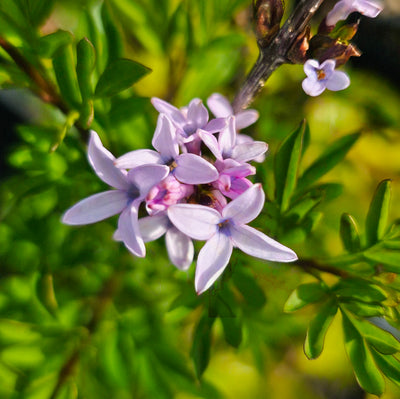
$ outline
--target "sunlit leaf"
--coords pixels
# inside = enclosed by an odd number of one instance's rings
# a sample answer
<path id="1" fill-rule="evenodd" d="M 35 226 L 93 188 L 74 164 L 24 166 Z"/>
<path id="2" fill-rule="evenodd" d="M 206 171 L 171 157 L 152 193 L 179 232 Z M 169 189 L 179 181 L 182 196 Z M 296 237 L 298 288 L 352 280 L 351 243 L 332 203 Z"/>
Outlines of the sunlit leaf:
<path id="1" fill-rule="evenodd" d="M 340 225 L 340 234 L 343 244 L 347 251 L 351 253 L 359 251 L 361 247 L 359 234 L 358 232 L 358 228 L 354 219 L 350 214 L 344 213 L 341 218 Z"/>
<path id="2" fill-rule="evenodd" d="M 379 353 L 372 351 L 375 361 L 378 366 L 385 375 L 393 382 L 400 387 L 400 361 L 393 356 L 385 356 Z"/>
<path id="3" fill-rule="evenodd" d="M 354 278 L 341 279 L 334 287 L 333 291 L 337 296 L 342 297 L 351 298 L 366 302 L 379 302 L 384 301 L 387 297 L 387 293 L 380 287 L 369 282 L 365 280 Z"/>
<path id="4" fill-rule="evenodd" d="M 299 286 L 291 293 L 284 306 L 284 312 L 292 312 L 297 310 L 309 304 L 318 302 L 327 295 L 327 291 L 323 288 L 319 282 L 303 284 Z"/>
<path id="5" fill-rule="evenodd" d="M 378 265 L 384 265 L 384 270 L 389 272 L 400 273 L 400 250 L 392 250 L 380 248 L 372 248 L 363 252 L 364 257 L 368 260 Z"/>

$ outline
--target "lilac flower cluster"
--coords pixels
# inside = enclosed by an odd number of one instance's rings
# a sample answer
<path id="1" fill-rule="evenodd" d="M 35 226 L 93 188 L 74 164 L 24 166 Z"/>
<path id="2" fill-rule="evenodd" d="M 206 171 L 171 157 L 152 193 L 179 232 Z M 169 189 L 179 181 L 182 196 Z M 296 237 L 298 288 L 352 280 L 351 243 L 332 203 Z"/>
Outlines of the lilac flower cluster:
<path id="1" fill-rule="evenodd" d="M 248 225 L 262 210 L 265 198 L 261 185 L 252 183 L 248 178 L 256 172 L 250 161 L 262 161 L 268 145 L 237 132 L 257 121 L 258 113 L 253 110 L 243 111 L 235 115 L 228 101 L 220 94 L 213 94 L 206 103 L 216 117 L 210 120 L 208 110 L 199 99 L 193 99 L 187 107 L 179 109 L 160 99 L 154 97 L 151 102 L 160 113 L 152 142 L 155 150 L 143 149 L 130 152 L 116 159 L 102 144 L 96 132 L 92 130 L 88 150 L 88 159 L 98 177 L 114 189 L 93 195 L 77 203 L 64 214 L 63 223 L 73 225 L 82 225 L 96 222 L 120 213 L 114 239 L 123 242 L 131 253 L 139 257 L 145 257 L 146 251 L 144 243 L 155 240 L 164 235 L 169 258 L 174 265 L 182 270 L 187 270 L 193 261 L 194 251 L 192 239 L 206 242 L 198 254 L 195 278 L 195 288 L 199 294 L 208 289 L 224 271 L 235 247 L 252 256 L 270 261 L 287 262 L 295 261 L 297 257 L 293 251 Z M 139 219 L 139 207 L 143 204 L 147 215 Z"/>
<path id="2" fill-rule="evenodd" d="M 326 89 L 333 91 L 338 91 L 347 88 L 350 84 L 350 79 L 344 72 L 335 70 L 340 58 L 341 63 L 345 63 L 350 56 L 360 55 L 352 45 L 346 45 L 332 40 L 331 46 L 328 46 L 328 50 L 321 54 L 323 58 L 319 60 L 313 59 L 308 59 L 304 65 L 304 71 L 307 76 L 302 82 L 302 86 L 305 93 L 311 96 L 318 96 Z M 339 21 L 345 21 L 351 13 L 357 12 L 368 17 L 376 18 L 383 9 L 379 2 L 372 0 L 339 0 L 327 15 L 320 27 L 320 31 L 323 30 L 329 32 L 333 30 Z M 335 55 L 337 59 L 325 57 L 329 52 L 333 55 Z M 326 47 L 327 43 L 326 39 L 320 42 L 324 44 L 320 47 Z M 343 39 L 339 41 L 347 42 L 347 39 Z M 318 35 L 314 38 L 318 39 Z"/>

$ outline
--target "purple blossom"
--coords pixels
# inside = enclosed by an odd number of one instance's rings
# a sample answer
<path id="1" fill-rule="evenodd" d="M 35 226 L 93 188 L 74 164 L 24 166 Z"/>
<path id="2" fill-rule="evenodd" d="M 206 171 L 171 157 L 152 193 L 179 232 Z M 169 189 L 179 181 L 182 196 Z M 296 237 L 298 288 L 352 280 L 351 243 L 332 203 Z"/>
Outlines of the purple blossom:
<path id="1" fill-rule="evenodd" d="M 232 254 L 233 247 L 237 247 L 249 255 L 270 261 L 285 262 L 295 261 L 297 257 L 293 251 L 255 229 L 246 225 L 258 216 L 264 204 L 265 197 L 260 184 L 256 184 L 225 206 L 221 213 L 214 209 L 200 205 L 190 204 L 179 204 L 171 206 L 168 210 L 168 215 L 173 224 L 186 235 L 194 239 L 207 241 L 199 253 L 197 261 L 195 280 L 195 288 L 199 295 L 208 289 L 222 273 L 226 267 Z"/>
<path id="2" fill-rule="evenodd" d="M 335 26 L 338 21 L 347 19 L 350 14 L 354 12 L 358 12 L 365 16 L 373 18 L 377 17 L 383 8 L 378 2 L 370 0 L 339 0 L 335 5 L 331 11 L 327 14 L 326 21 L 327 26 Z"/>
<path id="3" fill-rule="evenodd" d="M 115 158 L 108 150 L 104 148 L 99 137 L 96 132 L 91 131 L 88 152 L 88 159 L 98 177 L 115 189 L 99 193 L 82 200 L 66 211 L 62 219 L 63 223 L 71 225 L 83 225 L 97 222 L 119 213 L 118 228 L 121 239 L 129 250 L 134 254 L 141 257 L 145 256 L 145 247 L 138 228 L 138 209 L 140 204 L 145 198 L 151 188 L 165 178 L 169 172 L 168 167 L 161 165 L 141 165 L 127 172 L 118 168 L 114 164 Z"/>
<path id="4" fill-rule="evenodd" d="M 335 66 L 336 64 L 334 60 L 326 60 L 320 65 L 317 60 L 308 60 L 304 65 L 304 70 L 307 76 L 302 83 L 303 90 L 310 96 L 318 96 L 326 89 L 333 91 L 343 90 L 349 86 L 350 82 L 349 78 L 344 72 L 335 70 Z"/>

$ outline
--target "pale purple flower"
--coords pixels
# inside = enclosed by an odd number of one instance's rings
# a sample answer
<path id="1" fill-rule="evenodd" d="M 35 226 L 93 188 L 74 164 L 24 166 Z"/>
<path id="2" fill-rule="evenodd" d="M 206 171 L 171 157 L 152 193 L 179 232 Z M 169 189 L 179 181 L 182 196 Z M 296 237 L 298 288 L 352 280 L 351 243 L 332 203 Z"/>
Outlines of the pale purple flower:
<path id="1" fill-rule="evenodd" d="M 308 77 L 302 81 L 302 86 L 305 93 L 311 96 L 318 96 L 326 89 L 333 91 L 343 90 L 349 86 L 350 80 L 344 72 L 335 70 L 336 61 L 330 59 L 325 61 L 320 65 L 317 60 L 307 60 L 304 66 L 304 71 Z"/>
<path id="2" fill-rule="evenodd" d="M 234 246 L 252 256 L 267 260 L 281 262 L 289 262 L 294 261 L 298 258 L 293 251 L 255 229 L 245 224 L 256 218 L 263 208 L 265 197 L 260 184 L 256 184 L 225 206 L 221 213 L 214 209 L 200 205 L 188 204 L 179 204 L 171 206 L 167 211 L 171 222 L 182 232 L 195 240 L 208 240 L 199 253 L 196 267 L 195 284 L 196 292 L 200 294 L 208 289 L 222 273 L 228 264 Z"/>
<path id="3" fill-rule="evenodd" d="M 171 172 L 180 182 L 188 184 L 204 184 L 212 182 L 218 178 L 218 173 L 215 167 L 206 160 L 198 155 L 190 153 L 179 154 L 179 147 L 176 135 L 176 129 L 168 118 L 162 113 L 158 119 L 156 130 L 154 134 L 152 142 L 153 146 L 157 151 L 149 150 L 138 150 L 129 152 L 116 160 L 115 165 L 120 168 L 129 169 L 145 163 L 154 163 L 167 165 L 171 167 Z"/>
<path id="4" fill-rule="evenodd" d="M 349 15 L 354 12 L 357 12 L 368 17 L 374 18 L 379 15 L 383 8 L 380 3 L 372 0 L 339 0 L 335 5 L 331 11 L 327 14 L 326 21 L 326 26 L 334 26 L 338 21 L 342 20 L 346 20 Z"/>
<path id="5" fill-rule="evenodd" d="M 218 93 L 213 93 L 207 100 L 207 105 L 214 115 L 218 118 L 233 116 L 234 115 L 236 119 L 236 128 L 240 130 L 247 127 L 256 122 L 259 116 L 259 112 L 253 109 L 245 110 L 239 112 L 235 114 L 231 105 L 227 98 Z"/>
<path id="6" fill-rule="evenodd" d="M 138 209 L 140 204 L 145 198 L 151 188 L 165 178 L 169 172 L 169 168 L 162 165 L 141 165 L 127 172 L 118 168 L 114 165 L 115 158 L 108 150 L 104 148 L 99 137 L 96 132 L 91 131 L 88 152 L 88 159 L 98 177 L 115 189 L 99 193 L 82 200 L 76 204 L 65 213 L 62 220 L 64 224 L 75 225 L 81 225 L 95 223 L 121 212 L 118 222 L 118 229 L 121 239 L 129 250 L 134 254 L 141 257 L 145 256 L 145 247 L 138 228 Z"/>

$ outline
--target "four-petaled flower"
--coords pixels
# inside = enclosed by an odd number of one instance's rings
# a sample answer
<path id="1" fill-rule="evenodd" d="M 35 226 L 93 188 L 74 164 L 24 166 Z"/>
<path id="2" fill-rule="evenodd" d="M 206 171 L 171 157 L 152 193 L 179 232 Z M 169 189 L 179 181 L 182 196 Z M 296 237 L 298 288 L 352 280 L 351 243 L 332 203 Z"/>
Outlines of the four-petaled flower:
<path id="1" fill-rule="evenodd" d="M 186 235 L 194 239 L 207 241 L 199 253 L 196 266 L 195 285 L 196 290 L 199 295 L 209 288 L 222 273 L 226 267 L 232 254 L 233 247 L 237 247 L 244 252 L 252 256 L 267 260 L 281 262 L 291 262 L 296 260 L 297 256 L 293 251 L 255 229 L 245 224 L 256 218 L 263 208 L 265 198 L 260 184 L 255 184 L 225 206 L 221 213 L 214 209 L 205 206 L 192 204 L 178 204 L 171 206 L 168 210 L 168 215 L 173 224 Z"/>
<path id="2" fill-rule="evenodd" d="M 320 65 L 317 60 L 307 60 L 304 66 L 304 71 L 308 77 L 302 81 L 302 86 L 305 93 L 311 96 L 318 96 L 326 89 L 333 91 L 343 90 L 349 86 L 350 80 L 344 72 L 335 70 L 336 61 L 332 60 L 326 60 Z"/>

